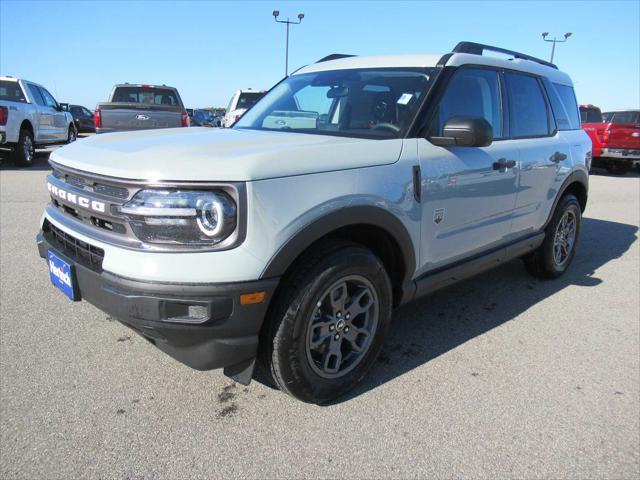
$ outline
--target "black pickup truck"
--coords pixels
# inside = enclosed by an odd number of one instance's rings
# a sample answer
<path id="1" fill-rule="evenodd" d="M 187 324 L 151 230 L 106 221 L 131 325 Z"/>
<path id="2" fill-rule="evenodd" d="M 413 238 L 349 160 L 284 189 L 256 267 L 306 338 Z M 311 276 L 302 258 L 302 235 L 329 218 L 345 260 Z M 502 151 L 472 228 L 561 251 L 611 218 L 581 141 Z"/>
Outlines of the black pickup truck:
<path id="1" fill-rule="evenodd" d="M 130 84 L 126 83 L 117 85 L 113 88 L 109 101 L 98 104 L 95 111 L 95 128 L 97 134 L 110 132 L 164 128 L 189 127 L 189 118 L 177 90 L 173 87 L 142 84 Z"/>

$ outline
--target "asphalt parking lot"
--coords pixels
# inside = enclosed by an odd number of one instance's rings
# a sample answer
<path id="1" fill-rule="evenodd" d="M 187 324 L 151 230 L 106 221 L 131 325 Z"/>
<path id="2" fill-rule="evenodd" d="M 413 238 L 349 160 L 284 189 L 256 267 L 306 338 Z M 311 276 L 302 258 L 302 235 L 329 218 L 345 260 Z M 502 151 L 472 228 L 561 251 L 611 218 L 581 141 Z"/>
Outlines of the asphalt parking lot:
<path id="1" fill-rule="evenodd" d="M 46 265 L 37 255 L 34 239 L 46 196 L 47 153 L 41 153 L 33 169 L 21 170 L 2 163 L 0 171 L 0 479 L 71 478 L 210 478 L 214 477 L 491 478 L 638 478 L 640 472 L 640 265 L 638 235 L 640 216 L 640 180 L 637 174 L 618 177 L 594 174 L 578 255 L 569 273 L 559 280 L 544 282 L 529 277 L 518 260 L 396 311 L 394 326 L 375 369 L 353 393 L 328 407 L 305 405 L 254 381 L 248 388 L 235 384 L 218 372 L 197 372 L 179 364 L 87 303 L 72 304 L 50 285 Z"/>

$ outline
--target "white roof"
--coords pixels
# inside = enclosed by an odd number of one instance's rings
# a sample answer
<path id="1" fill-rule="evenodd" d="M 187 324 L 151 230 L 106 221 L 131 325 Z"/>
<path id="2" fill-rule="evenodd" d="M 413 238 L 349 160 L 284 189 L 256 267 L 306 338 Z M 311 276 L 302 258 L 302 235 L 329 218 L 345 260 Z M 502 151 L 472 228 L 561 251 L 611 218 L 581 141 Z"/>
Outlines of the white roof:
<path id="1" fill-rule="evenodd" d="M 313 64 L 303 67 L 295 72 L 294 75 L 323 71 L 364 68 L 405 67 L 435 67 L 443 56 L 443 54 L 406 54 L 404 55 L 370 56 L 353 56 Z M 506 59 L 488 56 L 460 53 L 455 53 L 446 61 L 446 66 L 479 65 L 496 66 L 494 67 L 516 70 L 543 76 L 556 83 L 572 85 L 570 77 L 565 73 L 553 68 L 533 61 L 516 58 L 512 59 Z"/>

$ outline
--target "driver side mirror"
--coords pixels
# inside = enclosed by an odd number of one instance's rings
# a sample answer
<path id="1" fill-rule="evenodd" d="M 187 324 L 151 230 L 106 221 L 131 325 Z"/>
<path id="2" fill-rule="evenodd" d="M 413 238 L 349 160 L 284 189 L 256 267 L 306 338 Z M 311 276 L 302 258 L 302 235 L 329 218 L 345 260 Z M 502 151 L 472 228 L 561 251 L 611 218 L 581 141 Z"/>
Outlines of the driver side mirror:
<path id="1" fill-rule="evenodd" d="M 68 111 L 69 108 L 69 104 L 67 103 L 59 103 L 58 106 L 57 110 L 60 111 Z"/>
<path id="2" fill-rule="evenodd" d="M 491 144 L 493 140 L 493 131 L 492 127 L 486 119 L 478 117 L 455 116 L 448 119 L 444 124 L 442 136 L 432 136 L 427 138 L 432 144 L 440 146 L 482 147 L 485 147 Z"/>

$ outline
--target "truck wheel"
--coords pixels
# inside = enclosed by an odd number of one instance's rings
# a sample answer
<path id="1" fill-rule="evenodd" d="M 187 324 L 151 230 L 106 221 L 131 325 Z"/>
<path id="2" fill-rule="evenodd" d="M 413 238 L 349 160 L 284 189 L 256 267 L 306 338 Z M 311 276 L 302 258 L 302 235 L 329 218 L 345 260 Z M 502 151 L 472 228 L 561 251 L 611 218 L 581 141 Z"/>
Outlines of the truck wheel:
<path id="1" fill-rule="evenodd" d="M 23 128 L 20 130 L 19 139 L 14 151 L 14 159 L 16 164 L 22 166 L 30 167 L 33 163 L 35 154 L 35 149 L 33 136 L 29 130 Z"/>
<path id="2" fill-rule="evenodd" d="M 525 264 L 529 273 L 537 277 L 550 279 L 559 277 L 567 270 L 573 259 L 579 238 L 581 223 L 581 209 L 577 199 L 574 195 L 569 194 L 562 197 L 557 206 L 551 221 L 545 230 L 545 239 L 543 243 L 538 249 L 524 257 Z"/>
<path id="3" fill-rule="evenodd" d="M 263 368 L 270 374 L 278 388 L 305 402 L 322 404 L 330 401 L 350 390 L 363 378 L 374 362 L 382 346 L 385 334 L 391 319 L 392 301 L 391 283 L 381 261 L 367 249 L 350 242 L 330 241 L 304 256 L 284 279 L 264 330 L 261 344 Z"/>
<path id="4" fill-rule="evenodd" d="M 68 139 L 67 143 L 71 143 L 77 140 L 77 131 L 73 123 L 69 125 L 68 135 Z"/>

